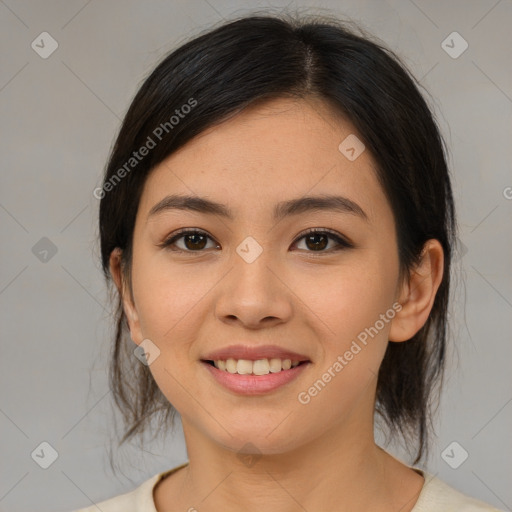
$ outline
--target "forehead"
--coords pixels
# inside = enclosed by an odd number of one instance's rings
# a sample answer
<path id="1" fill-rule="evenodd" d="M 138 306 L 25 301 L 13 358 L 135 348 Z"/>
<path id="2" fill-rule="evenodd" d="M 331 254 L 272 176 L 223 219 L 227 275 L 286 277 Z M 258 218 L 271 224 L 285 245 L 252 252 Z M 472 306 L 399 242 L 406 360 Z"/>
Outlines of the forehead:
<path id="1" fill-rule="evenodd" d="M 330 194 L 338 192 L 365 206 L 372 212 L 378 202 L 386 201 L 375 174 L 375 163 L 369 152 L 365 150 L 356 158 L 351 160 L 342 152 L 344 141 L 357 142 L 354 126 L 339 115 L 335 115 L 329 105 L 318 100 L 278 99 L 247 108 L 239 114 L 201 133 L 156 167 L 148 177 L 141 201 L 141 210 L 147 211 L 169 192 L 207 196 L 242 209 L 270 203 L 274 204 L 285 199 L 306 195 Z"/>

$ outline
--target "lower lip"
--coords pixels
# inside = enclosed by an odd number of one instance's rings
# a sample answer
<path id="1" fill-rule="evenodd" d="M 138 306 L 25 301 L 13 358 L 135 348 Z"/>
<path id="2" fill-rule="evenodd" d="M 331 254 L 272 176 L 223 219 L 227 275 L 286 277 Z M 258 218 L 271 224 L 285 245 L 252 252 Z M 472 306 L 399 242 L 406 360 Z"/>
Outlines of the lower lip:
<path id="1" fill-rule="evenodd" d="M 201 362 L 218 382 L 228 389 L 239 394 L 252 395 L 256 395 L 271 392 L 290 382 L 299 376 L 309 364 L 309 362 L 302 363 L 295 367 L 288 370 L 283 370 L 279 372 L 259 376 L 253 375 L 248 375 L 232 374 L 224 370 L 220 370 L 211 364 L 201 361 Z"/>

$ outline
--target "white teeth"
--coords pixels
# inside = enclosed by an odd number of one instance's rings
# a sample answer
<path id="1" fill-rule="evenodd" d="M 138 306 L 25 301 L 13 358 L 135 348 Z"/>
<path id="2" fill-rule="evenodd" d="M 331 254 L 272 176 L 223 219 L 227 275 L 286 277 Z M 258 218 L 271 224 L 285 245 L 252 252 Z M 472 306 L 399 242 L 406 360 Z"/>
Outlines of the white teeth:
<path id="1" fill-rule="evenodd" d="M 254 375 L 266 375 L 270 373 L 275 373 L 295 367 L 299 365 L 299 361 L 293 361 L 290 359 L 286 359 L 282 360 L 278 358 L 262 359 L 254 361 L 241 359 L 237 360 L 230 358 L 226 360 L 218 360 L 214 361 L 215 367 L 223 371 L 226 371 L 233 374 L 237 373 L 243 375 L 253 374 Z"/>
<path id="2" fill-rule="evenodd" d="M 269 373 L 270 369 L 268 359 L 263 359 L 261 360 L 257 360 L 253 362 L 252 367 L 252 372 L 256 375 L 265 375 Z"/>
<path id="3" fill-rule="evenodd" d="M 275 373 L 281 371 L 282 367 L 281 363 L 281 359 L 276 358 L 272 358 L 271 360 L 270 358 L 270 365 L 269 363 L 270 368 L 270 372 Z"/>
<path id="4" fill-rule="evenodd" d="M 226 361 L 226 370 L 230 373 L 237 373 L 237 362 L 233 359 L 231 358 Z M 219 368 L 219 366 L 220 365 L 216 364 L 217 368 Z M 219 361 L 215 362 L 218 363 L 218 362 Z"/>
<path id="5" fill-rule="evenodd" d="M 240 374 L 248 374 L 252 373 L 253 364 L 251 361 L 242 359 L 237 361 L 237 373 Z"/>

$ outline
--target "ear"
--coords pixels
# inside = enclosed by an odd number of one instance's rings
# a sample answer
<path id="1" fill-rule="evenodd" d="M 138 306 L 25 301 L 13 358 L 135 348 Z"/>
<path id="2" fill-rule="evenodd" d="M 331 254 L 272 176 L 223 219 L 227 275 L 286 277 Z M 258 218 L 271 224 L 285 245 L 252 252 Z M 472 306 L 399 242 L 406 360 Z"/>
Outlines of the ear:
<path id="1" fill-rule="evenodd" d="M 111 253 L 109 260 L 110 273 L 121 296 L 125 315 L 126 315 L 129 326 L 131 338 L 137 345 L 141 343 L 143 339 L 138 315 L 129 289 L 123 275 L 121 267 L 121 258 L 122 252 L 120 248 L 115 248 Z"/>
<path id="2" fill-rule="evenodd" d="M 389 341 L 400 342 L 409 340 L 421 329 L 426 322 L 431 311 L 437 291 L 442 281 L 444 265 L 444 254 L 442 246 L 437 239 L 430 239 L 424 245 L 419 262 L 404 279 L 400 287 L 398 302 L 402 305 L 402 309 L 393 317 L 389 334 Z"/>

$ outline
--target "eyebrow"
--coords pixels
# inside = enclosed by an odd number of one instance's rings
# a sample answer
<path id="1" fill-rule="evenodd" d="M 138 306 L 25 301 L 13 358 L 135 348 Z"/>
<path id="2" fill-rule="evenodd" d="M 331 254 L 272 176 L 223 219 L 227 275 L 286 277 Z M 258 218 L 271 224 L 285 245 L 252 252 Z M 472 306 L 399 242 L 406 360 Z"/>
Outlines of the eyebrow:
<path id="1" fill-rule="evenodd" d="M 273 218 L 275 222 L 289 216 L 318 211 L 333 211 L 355 215 L 368 222 L 368 217 L 362 208 L 355 202 L 345 197 L 336 195 L 322 195 L 320 196 L 307 196 L 280 202 L 275 205 L 273 211 Z M 220 216 L 230 220 L 234 220 L 234 214 L 226 205 L 203 197 L 188 195 L 168 195 L 152 207 L 148 215 L 148 219 L 162 212 L 172 210 L 185 210 Z"/>

